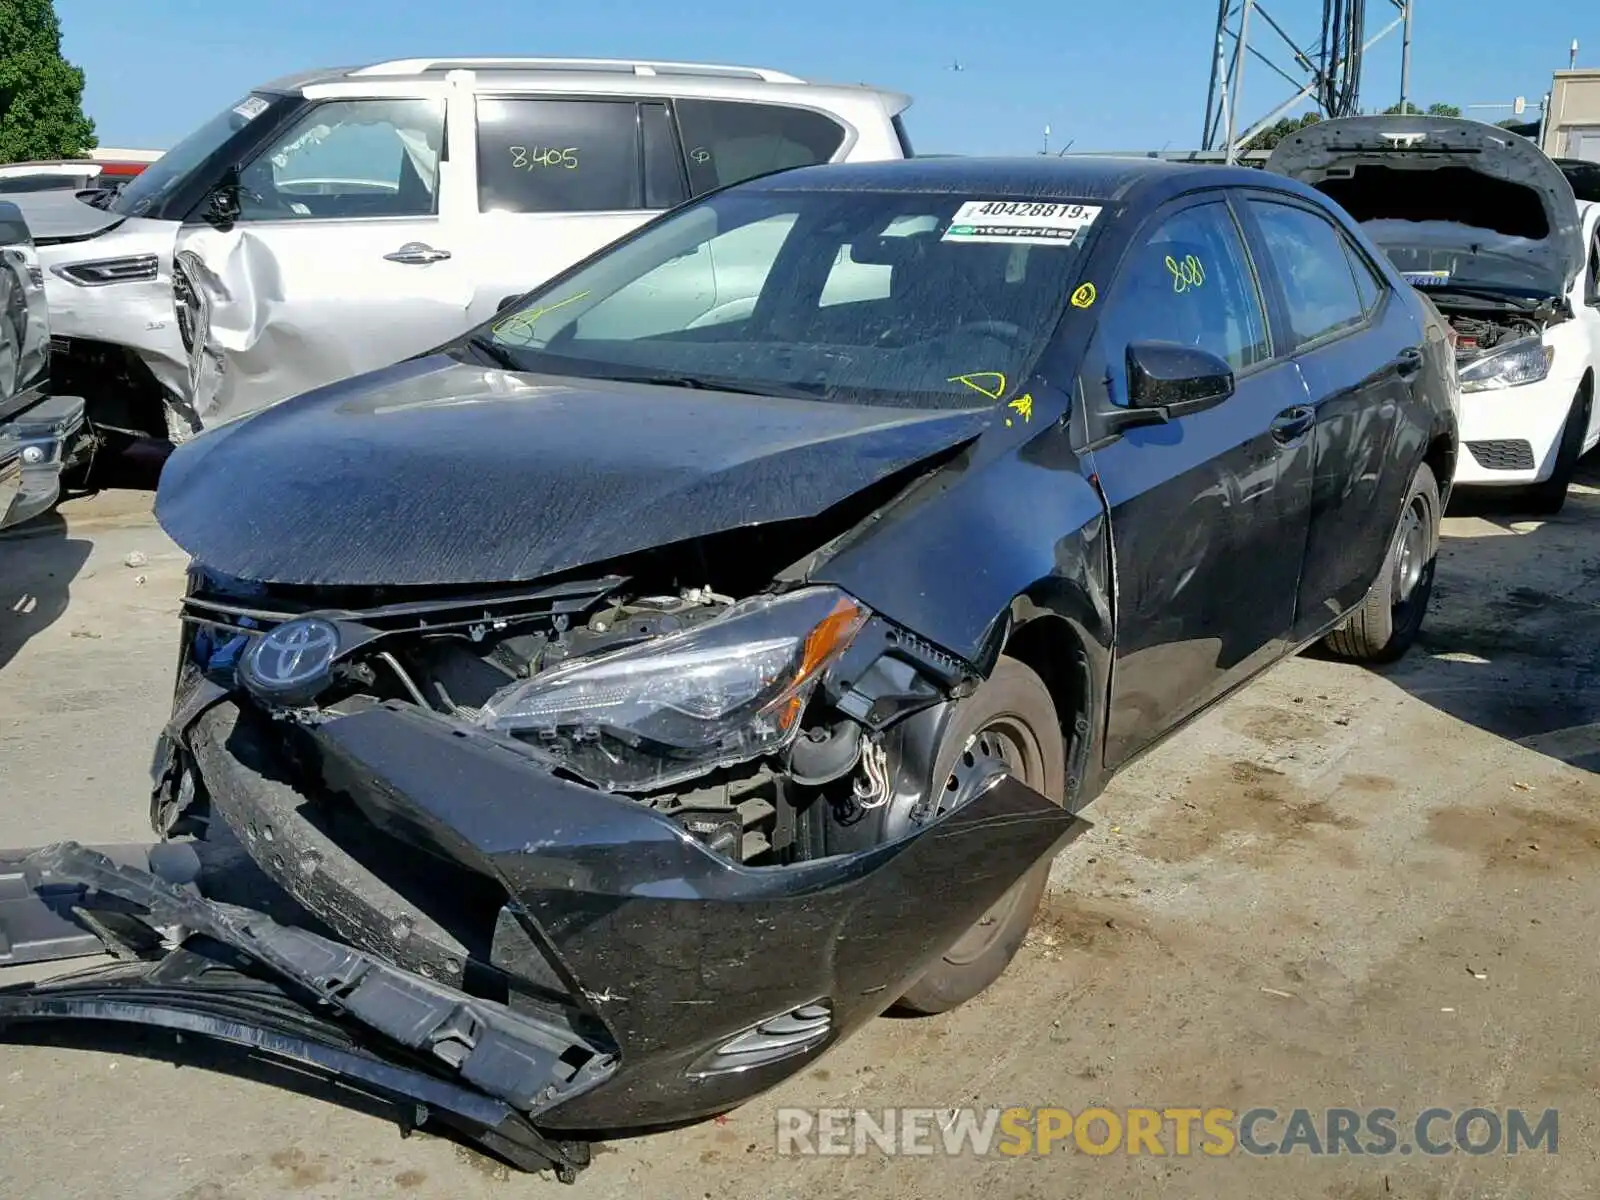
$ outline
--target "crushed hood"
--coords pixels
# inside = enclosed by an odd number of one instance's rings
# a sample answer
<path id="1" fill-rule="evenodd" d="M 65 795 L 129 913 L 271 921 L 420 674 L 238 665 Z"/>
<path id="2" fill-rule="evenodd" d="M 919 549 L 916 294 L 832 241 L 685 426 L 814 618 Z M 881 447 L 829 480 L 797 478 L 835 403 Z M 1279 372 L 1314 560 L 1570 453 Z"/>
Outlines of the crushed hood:
<path id="1" fill-rule="evenodd" d="M 158 522 L 185 551 L 214 569 L 248 580 L 309 585 L 407 585 L 517 582 L 740 526 L 813 516 L 880 480 L 978 435 L 993 418 L 989 410 L 915 411 L 510 373 L 436 355 L 407 362 L 307 393 L 205 432 L 177 449 L 165 464 L 155 504 Z"/>
<path id="2" fill-rule="evenodd" d="M 1336 119 L 1313 124 L 1285 138 L 1270 155 L 1265 169 L 1319 188 L 1348 210 L 1395 263 L 1418 286 L 1442 286 L 1450 282 L 1515 288 L 1564 296 L 1586 263 L 1581 224 L 1572 186 L 1560 168 L 1527 138 L 1499 127 L 1459 118 L 1379 116 Z M 1421 173 L 1440 172 L 1437 189 L 1429 189 Z"/>
<path id="3" fill-rule="evenodd" d="M 96 207 L 78 199 L 79 192 L 66 190 L 14 194 L 7 197 L 21 209 L 37 244 L 88 239 L 122 222 L 125 217 Z"/>

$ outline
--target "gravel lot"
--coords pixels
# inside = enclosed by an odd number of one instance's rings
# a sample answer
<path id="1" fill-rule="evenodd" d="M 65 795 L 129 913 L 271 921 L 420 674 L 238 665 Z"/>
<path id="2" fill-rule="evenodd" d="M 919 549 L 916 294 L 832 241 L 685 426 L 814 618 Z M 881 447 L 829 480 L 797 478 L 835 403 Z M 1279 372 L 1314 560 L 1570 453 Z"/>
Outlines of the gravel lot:
<path id="1" fill-rule="evenodd" d="M 880 1020 L 801 1077 L 718 1122 L 604 1147 L 575 1190 L 510 1172 L 439 1136 L 399 1137 L 390 1113 L 260 1063 L 208 1071 L 206 1050 L 169 1039 L 58 1032 L 49 1046 L 0 1044 L 0 1196 L 218 1199 L 282 1196 L 549 1197 L 1132 1196 L 1424 1198 L 1592 1196 L 1598 1163 L 1600 854 L 1600 637 L 1600 469 L 1591 467 L 1563 515 L 1542 525 L 1486 506 L 1451 517 L 1425 645 L 1397 667 L 1375 673 L 1306 656 L 1283 665 L 1142 761 L 1088 811 L 1096 826 L 1058 864 L 1042 918 L 1008 977 L 978 1001 L 936 1020 Z M 108 495 L 68 504 L 65 519 L 0 538 L 0 845 L 144 839 L 148 748 L 167 711 L 184 556 L 154 526 L 145 496 Z M 1012 1105 L 1397 1109 L 1403 1123 L 1425 1107 L 1560 1109 L 1559 1153 L 1372 1157 L 1132 1156 L 792 1158 L 775 1152 L 776 1106 Z"/>

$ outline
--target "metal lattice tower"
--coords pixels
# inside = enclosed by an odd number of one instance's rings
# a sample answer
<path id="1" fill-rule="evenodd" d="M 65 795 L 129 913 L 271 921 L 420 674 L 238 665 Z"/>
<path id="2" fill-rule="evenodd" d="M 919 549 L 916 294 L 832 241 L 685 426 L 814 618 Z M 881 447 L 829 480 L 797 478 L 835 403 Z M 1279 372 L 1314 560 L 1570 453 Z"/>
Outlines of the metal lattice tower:
<path id="1" fill-rule="evenodd" d="M 1409 64 L 1414 0 L 1378 0 L 1398 12 L 1388 25 L 1369 37 L 1367 33 L 1367 0 L 1322 0 L 1321 36 L 1318 42 L 1296 42 L 1260 0 L 1219 0 L 1211 75 L 1202 145 L 1204 150 L 1224 150 L 1230 163 L 1251 138 L 1300 103 L 1311 98 L 1326 117 L 1348 116 L 1357 113 L 1364 55 L 1374 45 L 1400 28 L 1404 37 L 1400 89 L 1402 105 L 1409 100 Z M 1246 124 L 1237 118 L 1246 63 L 1255 59 L 1294 90 L 1265 115 Z M 1274 0 L 1274 6 L 1298 7 L 1316 0 Z"/>

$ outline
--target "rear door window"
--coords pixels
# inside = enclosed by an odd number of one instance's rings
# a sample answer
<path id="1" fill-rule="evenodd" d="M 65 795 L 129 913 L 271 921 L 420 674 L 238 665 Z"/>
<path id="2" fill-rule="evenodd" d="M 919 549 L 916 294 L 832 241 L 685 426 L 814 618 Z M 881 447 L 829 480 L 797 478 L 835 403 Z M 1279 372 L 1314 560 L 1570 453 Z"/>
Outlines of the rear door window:
<path id="1" fill-rule="evenodd" d="M 478 189 L 480 210 L 521 213 L 606 212 L 637 210 L 645 207 L 644 173 L 641 169 L 640 106 L 633 101 L 482 97 L 477 102 Z"/>
<path id="2" fill-rule="evenodd" d="M 1252 199 L 1247 202 L 1258 224 L 1284 292 L 1294 340 L 1297 347 L 1355 328 L 1364 322 L 1367 312 L 1341 233 L 1327 220 L 1303 208 L 1275 202 Z"/>
<path id="3" fill-rule="evenodd" d="M 845 131 L 837 122 L 820 113 L 781 105 L 688 99 L 675 101 L 693 195 L 697 195 L 765 173 L 789 167 L 813 165 L 829 161 L 843 143 Z"/>

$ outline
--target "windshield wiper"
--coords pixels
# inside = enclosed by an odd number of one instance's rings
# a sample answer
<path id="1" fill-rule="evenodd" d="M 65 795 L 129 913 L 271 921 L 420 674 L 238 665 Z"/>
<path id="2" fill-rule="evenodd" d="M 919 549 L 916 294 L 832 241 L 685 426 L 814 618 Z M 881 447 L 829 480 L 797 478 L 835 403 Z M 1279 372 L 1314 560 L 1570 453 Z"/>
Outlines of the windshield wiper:
<path id="1" fill-rule="evenodd" d="M 526 369 L 509 350 L 492 339 L 481 335 L 473 335 L 467 339 L 466 344 L 492 365 L 509 371 L 522 371 Z"/>
<path id="2" fill-rule="evenodd" d="M 684 374 L 661 374 L 615 375 L 609 373 L 599 377 L 610 381 L 702 390 L 712 390 L 740 394 L 799 399 L 821 399 L 827 394 L 828 386 L 824 384 L 779 383 L 763 381 L 741 381 Z"/>

